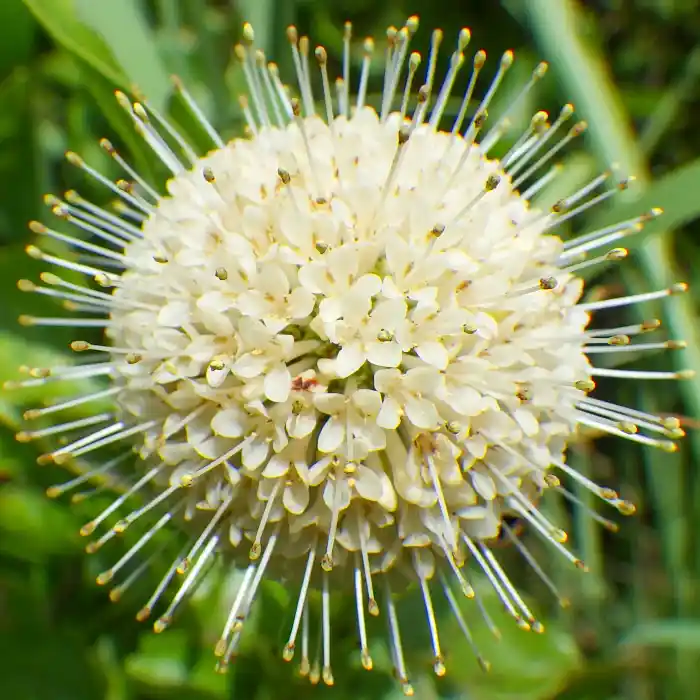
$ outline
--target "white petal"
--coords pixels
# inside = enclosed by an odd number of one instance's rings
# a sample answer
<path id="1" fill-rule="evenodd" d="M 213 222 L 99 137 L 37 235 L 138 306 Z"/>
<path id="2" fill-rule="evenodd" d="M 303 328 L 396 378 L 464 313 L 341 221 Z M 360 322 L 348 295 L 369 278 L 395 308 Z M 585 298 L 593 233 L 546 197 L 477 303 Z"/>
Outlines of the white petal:
<path id="1" fill-rule="evenodd" d="M 342 443 L 345 436 L 345 428 L 344 421 L 333 418 L 330 418 L 324 426 L 319 435 L 318 442 L 318 450 L 325 453 L 334 453 Z"/>
<path id="2" fill-rule="evenodd" d="M 476 390 L 468 386 L 460 386 L 452 389 L 446 398 L 447 402 L 453 410 L 462 415 L 467 416 L 475 416 L 479 414 L 483 407 L 482 395 Z"/>
<path id="3" fill-rule="evenodd" d="M 307 290 L 301 287 L 296 287 L 288 297 L 287 310 L 292 319 L 302 319 L 308 316 L 312 312 L 315 302 L 315 298 L 313 294 Z"/>
<path id="4" fill-rule="evenodd" d="M 211 429 L 218 435 L 231 438 L 242 436 L 246 430 L 246 414 L 238 408 L 230 408 L 219 411 L 211 421 Z"/>
<path id="5" fill-rule="evenodd" d="M 246 468 L 253 470 L 257 468 L 264 463 L 269 452 L 269 443 L 263 440 L 256 440 L 251 443 L 246 443 L 242 451 L 242 461 Z"/>
<path id="6" fill-rule="evenodd" d="M 355 480 L 355 487 L 359 495 L 366 500 L 374 501 L 378 501 L 382 494 L 382 483 L 379 477 L 369 468 L 363 465 L 358 465 Z"/>
<path id="7" fill-rule="evenodd" d="M 407 402 L 405 407 L 406 415 L 413 425 L 419 428 L 429 429 L 433 429 L 437 428 L 439 421 L 439 415 L 433 403 L 427 399 L 411 397 Z"/>
<path id="8" fill-rule="evenodd" d="M 380 392 L 364 389 L 356 391 L 352 396 L 352 401 L 354 405 L 358 407 L 365 416 L 376 416 L 379 412 L 382 402 Z"/>
<path id="9" fill-rule="evenodd" d="M 278 478 L 286 474 L 289 469 L 289 464 L 288 460 L 282 458 L 278 455 L 274 455 L 270 460 L 263 470 L 262 475 L 266 479 Z"/>
<path id="10" fill-rule="evenodd" d="M 395 341 L 389 341 L 383 342 L 378 341 L 367 344 L 367 358 L 369 362 L 377 366 L 393 368 L 399 366 L 403 358 L 401 346 Z"/>
<path id="11" fill-rule="evenodd" d="M 309 503 L 309 488 L 302 483 L 294 480 L 290 485 L 286 486 L 283 493 L 283 503 L 286 510 L 295 515 L 300 515 L 305 511 Z"/>
<path id="12" fill-rule="evenodd" d="M 305 411 L 299 414 L 294 414 L 289 417 L 286 422 L 286 428 L 290 437 L 297 439 L 301 439 L 309 435 L 314 429 L 317 423 L 317 417 L 312 411 Z"/>
<path id="13" fill-rule="evenodd" d="M 268 361 L 267 357 L 255 355 L 248 353 L 239 358 L 234 364 L 232 368 L 233 373 L 244 379 L 249 379 L 258 376 L 263 372 Z"/>
<path id="14" fill-rule="evenodd" d="M 327 481 L 324 487 L 323 494 L 323 500 L 327 507 L 332 510 L 336 509 L 343 510 L 349 506 L 351 498 L 351 494 L 349 486 L 346 480 L 342 479 L 341 480 Z"/>
<path id="15" fill-rule="evenodd" d="M 339 413 L 344 410 L 346 400 L 344 395 L 336 393 L 322 393 L 324 394 L 319 394 L 314 397 L 314 404 L 317 409 L 323 413 L 331 415 Z"/>
<path id="16" fill-rule="evenodd" d="M 162 307 L 159 312 L 157 318 L 158 324 L 168 327 L 179 327 L 188 322 L 190 317 L 189 304 L 183 301 L 171 302 Z"/>
<path id="17" fill-rule="evenodd" d="M 234 548 L 238 547 L 238 546 L 242 540 L 242 531 L 235 524 L 231 524 L 229 528 L 229 541 Z"/>
<path id="18" fill-rule="evenodd" d="M 323 481 L 332 462 L 332 457 L 324 457 L 309 468 L 308 477 L 308 485 L 314 487 L 319 485 Z"/>
<path id="19" fill-rule="evenodd" d="M 443 370 L 448 366 L 449 358 L 446 348 L 440 342 L 434 341 L 420 343 L 415 349 L 418 356 L 426 363 L 438 369 Z"/>
<path id="20" fill-rule="evenodd" d="M 236 307 L 242 314 L 256 318 L 261 318 L 271 310 L 271 305 L 256 289 L 248 292 L 241 294 L 236 301 Z"/>
<path id="21" fill-rule="evenodd" d="M 366 298 L 377 295 L 381 289 L 382 285 L 381 278 L 375 274 L 365 274 L 356 281 L 350 290 L 351 294 Z"/>
<path id="22" fill-rule="evenodd" d="M 335 363 L 336 371 L 339 377 L 345 378 L 356 372 L 365 363 L 365 354 L 360 343 L 356 342 L 342 348 L 338 354 Z"/>
<path id="23" fill-rule="evenodd" d="M 405 384 L 408 389 L 417 393 L 426 394 L 431 393 L 435 391 L 441 379 L 441 375 L 437 369 L 433 367 L 419 367 L 408 371 L 405 378 Z"/>
<path id="24" fill-rule="evenodd" d="M 402 373 L 396 369 L 387 369 L 385 370 L 378 370 L 374 376 L 374 385 L 377 390 L 385 394 L 390 393 L 400 384 L 402 377 Z"/>
<path id="25" fill-rule="evenodd" d="M 400 422 L 402 413 L 399 403 L 392 397 L 385 397 L 380 411 L 377 417 L 377 424 L 381 427 L 390 430 L 396 429 Z"/>
<path id="26" fill-rule="evenodd" d="M 285 365 L 279 365 L 265 375 L 264 386 L 265 396 L 270 400 L 274 402 L 281 403 L 286 401 L 289 395 L 291 386 L 291 375 Z"/>
<path id="27" fill-rule="evenodd" d="M 514 411 L 512 415 L 525 434 L 529 436 L 535 436 L 539 431 L 539 424 L 532 411 L 523 408 L 519 408 Z"/>
<path id="28" fill-rule="evenodd" d="M 401 298 L 399 299 L 389 299 L 382 301 L 375 306 L 371 314 L 371 320 L 374 327 L 393 329 L 405 319 L 407 308 L 405 300 Z"/>
<path id="29" fill-rule="evenodd" d="M 483 498 L 488 501 L 492 500 L 496 497 L 497 493 L 493 478 L 480 472 L 475 470 L 470 473 L 472 484 L 476 492 Z"/>
<path id="30" fill-rule="evenodd" d="M 289 281 L 283 271 L 278 265 L 268 264 L 263 267 L 256 281 L 256 285 L 264 294 L 268 294 L 274 297 L 280 297 L 286 295 L 289 291 Z"/>

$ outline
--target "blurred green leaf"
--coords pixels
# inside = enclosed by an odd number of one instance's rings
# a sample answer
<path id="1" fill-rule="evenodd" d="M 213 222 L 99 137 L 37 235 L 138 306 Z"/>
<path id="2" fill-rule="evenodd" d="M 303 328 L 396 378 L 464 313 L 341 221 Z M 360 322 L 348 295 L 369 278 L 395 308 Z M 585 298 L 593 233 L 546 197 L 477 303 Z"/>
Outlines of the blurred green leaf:
<path id="1" fill-rule="evenodd" d="M 0 179 L 4 182 L 13 182 L 13 195 L 5 199 L 0 210 L 0 240 L 8 241 L 15 240 L 25 235 L 25 224 L 35 209 L 38 196 L 37 152 L 35 140 L 35 121 L 32 108 L 32 98 L 35 87 L 34 76 L 27 70 L 18 68 L 0 87 L 0 103 L 2 107 L 0 114 L 0 142 L 2 146 L 0 153 Z"/>
<path id="2" fill-rule="evenodd" d="M 79 56 L 110 80 L 116 85 L 127 87 L 130 82 L 111 53 L 105 42 L 91 29 L 77 18 L 75 0 L 23 0 L 37 19 L 59 44 L 63 45 L 67 50 Z"/>
<path id="3" fill-rule="evenodd" d="M 77 550 L 78 537 L 72 515 L 57 503 L 46 498 L 43 494 L 16 486 L 6 486 L 0 490 L 0 551 L 22 560 L 39 561 L 48 555 L 59 554 Z"/>
<path id="4" fill-rule="evenodd" d="M 30 57 L 33 42 L 36 31 L 36 27 L 31 15 L 23 4 L 22 0 L 4 0 L 0 5 L 0 81 L 14 66 L 25 63 Z"/>
<path id="5" fill-rule="evenodd" d="M 700 651 L 700 621 L 691 620 L 670 619 L 647 622 L 633 628 L 621 641 L 622 646 L 639 646 L 668 647 L 696 651 Z"/>
<path id="6" fill-rule="evenodd" d="M 30 367 L 53 368 L 70 365 L 72 359 L 68 353 L 61 353 L 39 343 L 29 343 L 19 335 L 0 332 L 0 387 L 5 382 L 26 379 L 26 375 L 21 375 L 19 371 L 20 364 Z M 89 393 L 100 388 L 99 382 L 95 380 L 78 380 L 80 381 L 49 383 L 39 387 L 16 388 L 9 386 L 0 397 L 0 422 L 16 431 L 20 426 L 21 418 L 20 408 L 36 402 L 40 399 L 45 402 L 80 393 Z M 85 404 L 85 411 L 91 415 L 96 409 L 96 404 Z"/>
<path id="7" fill-rule="evenodd" d="M 180 629 L 173 629 L 162 635 L 148 634 L 143 636 L 139 649 L 126 660 L 125 670 L 131 681 L 143 687 L 156 689 L 160 697 L 169 697 L 168 690 L 173 691 L 173 696 L 181 697 L 181 693 L 186 689 L 187 697 L 193 700 L 202 700 L 223 697 L 226 685 L 226 678 L 213 672 L 214 662 L 213 654 L 203 654 L 194 669 L 189 668 L 186 659 L 190 642 L 187 631 Z"/>
<path id="8" fill-rule="evenodd" d="M 591 229 L 634 217 L 655 207 L 663 208 L 664 215 L 650 222 L 646 225 L 642 235 L 628 239 L 625 243 L 628 247 L 633 248 L 648 237 L 683 225 L 700 217 L 700 198 L 688 194 L 700 191 L 700 158 L 671 172 L 667 175 L 649 183 L 636 198 L 628 198 L 592 220 Z"/>
<path id="9" fill-rule="evenodd" d="M 163 110 L 171 88 L 167 72 L 157 51 L 157 44 L 135 0 L 121 0 L 117 2 L 95 2 L 95 0 L 75 0 L 76 15 L 103 39 L 129 82 L 129 87 L 135 86 L 147 96 L 150 103 L 159 110 Z"/>
<path id="10" fill-rule="evenodd" d="M 556 621 L 544 622 L 545 630 L 543 634 L 522 630 L 504 613 L 502 604 L 493 588 L 479 577 L 474 577 L 477 594 L 488 613 L 497 625 L 501 636 L 497 639 L 486 625 L 474 600 L 461 599 L 461 608 L 473 634 L 476 647 L 491 665 L 490 672 L 486 673 L 478 665 L 471 647 L 464 638 L 453 615 L 446 613 L 441 617 L 440 626 L 441 634 L 448 641 L 446 665 L 449 670 L 446 680 L 456 688 L 469 688 L 469 700 L 535 700 L 552 697 L 558 689 L 564 686 L 569 675 L 580 668 L 582 660 L 574 639 Z M 406 644 L 411 644 L 413 640 L 406 640 Z M 430 648 L 426 640 L 426 652 Z"/>

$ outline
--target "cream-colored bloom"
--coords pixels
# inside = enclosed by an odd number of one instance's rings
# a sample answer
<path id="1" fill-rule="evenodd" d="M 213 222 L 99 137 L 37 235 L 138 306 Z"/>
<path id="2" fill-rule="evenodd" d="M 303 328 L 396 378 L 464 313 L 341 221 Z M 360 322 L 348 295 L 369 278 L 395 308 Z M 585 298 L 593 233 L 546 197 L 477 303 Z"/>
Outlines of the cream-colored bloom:
<path id="1" fill-rule="evenodd" d="M 559 224 L 618 189 L 604 190 L 607 172 L 545 213 L 531 207 L 528 200 L 554 177 L 547 164 L 585 125 L 564 126 L 574 110 L 568 104 L 551 124 L 543 111 L 501 160 L 488 156 L 506 127 L 505 114 L 481 141 L 492 96 L 514 59 L 506 51 L 492 85 L 467 119 L 471 87 L 454 122 L 447 125 L 443 113 L 457 73 L 464 67 L 469 32 L 462 30 L 443 85 L 434 82 L 433 63 L 443 34 L 435 32 L 425 78 L 418 78 L 419 54 L 407 52 L 418 21 L 412 17 L 403 29 L 391 32 L 381 109 L 364 105 L 372 44 L 366 43 L 358 97 L 351 102 L 349 84 L 340 80 L 336 97 L 328 89 L 326 50 L 316 50 L 323 87 L 320 108 L 312 98 L 307 39 L 288 31 L 302 99 L 289 99 L 275 68 L 254 51 L 250 26 L 238 51 L 251 91 L 242 102 L 250 135 L 224 144 L 180 86 L 180 95 L 213 138 L 215 149 L 201 158 L 171 140 L 160 114 L 118 95 L 140 134 L 173 174 L 161 196 L 131 170 L 108 143 L 103 143 L 133 183 L 113 186 L 72 153 L 69 159 L 122 197 L 118 216 L 72 195 L 52 202 L 55 212 L 91 235 L 89 244 L 34 223 L 36 233 L 58 238 L 94 256 L 89 262 L 54 257 L 32 246 L 30 255 L 89 277 L 84 287 L 54 273 L 42 276 L 47 287 L 22 286 L 69 301 L 77 316 L 64 319 L 25 319 L 27 323 L 105 328 L 105 345 L 76 340 L 73 350 L 94 352 L 98 358 L 27 383 L 105 375 L 112 388 L 68 403 L 111 397 L 114 411 L 63 429 L 94 427 L 43 458 L 61 462 L 136 443 L 140 460 L 129 494 L 152 494 L 130 513 L 124 496 L 82 529 L 88 535 L 122 509 L 117 532 L 141 519 L 152 524 L 130 552 L 99 578 L 103 584 L 133 567 L 145 542 L 173 518 L 191 519 L 196 539 L 184 550 L 176 596 L 155 624 L 161 631 L 218 551 L 247 568 L 216 649 L 223 667 L 234 653 L 260 581 L 272 571 L 301 575 L 298 602 L 284 658 L 291 659 L 302 635 L 302 669 L 308 674 L 309 586 L 322 589 L 320 663 L 325 683 L 332 683 L 329 592 L 353 578 L 362 663 L 372 668 L 365 614 L 387 614 L 392 655 L 404 691 L 411 693 L 391 591 L 393 572 L 405 572 L 420 584 L 438 673 L 445 670 L 431 595 L 444 593 L 461 627 L 467 628 L 451 586 L 472 598 L 471 572 L 482 568 L 511 616 L 524 628 L 542 629 L 488 548 L 498 536 L 518 540 L 504 516 L 521 518 L 575 565 L 584 565 L 562 545 L 567 537 L 536 508 L 543 490 L 563 490 L 556 472 L 577 480 L 623 512 L 631 507 L 614 493 L 589 482 L 566 465 L 566 447 L 580 424 L 668 450 L 678 425 L 589 397 L 595 375 L 669 379 L 678 375 L 594 368 L 592 354 L 660 345 L 629 345 L 631 337 L 656 328 L 655 323 L 590 330 L 590 315 L 600 308 L 629 305 L 683 290 L 682 286 L 646 295 L 581 304 L 580 265 L 623 258 L 626 251 L 609 247 L 641 226 L 655 211 L 564 243 L 554 232 Z M 175 573 L 173 567 L 138 616 L 150 616 Z M 541 63 L 511 109 L 547 71 Z M 413 81 L 423 80 L 415 108 L 408 112 Z M 472 76 L 475 81 L 486 55 L 477 51 Z M 124 461 L 121 457 L 89 473 L 111 471 Z M 108 542 L 115 530 L 107 530 L 93 548 Z M 581 262 L 594 249 L 603 254 Z"/>

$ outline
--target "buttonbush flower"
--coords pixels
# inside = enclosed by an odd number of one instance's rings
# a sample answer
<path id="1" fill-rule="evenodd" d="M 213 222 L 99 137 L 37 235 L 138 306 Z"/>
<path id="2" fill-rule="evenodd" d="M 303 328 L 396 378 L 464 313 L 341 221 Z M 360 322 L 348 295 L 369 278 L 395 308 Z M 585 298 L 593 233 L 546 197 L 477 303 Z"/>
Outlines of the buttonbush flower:
<path id="1" fill-rule="evenodd" d="M 543 631 L 490 547 L 499 538 L 512 541 L 548 587 L 554 587 L 511 525 L 514 517 L 524 522 L 575 567 L 586 567 L 564 543 L 568 537 L 537 508 L 544 491 L 568 493 L 559 479 L 574 480 L 623 513 L 634 509 L 615 492 L 592 482 L 567 464 L 566 450 L 580 426 L 666 450 L 674 450 L 679 422 L 590 396 L 596 376 L 658 381 L 685 375 L 595 366 L 598 355 L 682 347 L 670 341 L 638 342 L 638 337 L 658 329 L 658 320 L 611 327 L 591 320 L 600 309 L 622 309 L 684 291 L 685 284 L 644 294 L 584 301 L 580 269 L 623 259 L 628 251 L 614 246 L 661 212 L 653 210 L 565 241 L 556 232 L 562 225 L 628 187 L 606 171 L 544 212 L 531 206 L 531 198 L 557 177 L 556 156 L 586 130 L 567 103 L 555 118 L 540 110 L 500 160 L 489 155 L 547 66 L 541 62 L 503 114 L 493 120 L 490 103 L 514 60 L 507 50 L 480 101 L 473 96 L 487 55 L 468 53 L 470 30 L 460 30 L 442 83 L 435 76 L 442 31 L 435 30 L 426 63 L 409 47 L 419 22 L 414 16 L 400 29 L 389 28 L 381 102 L 376 108 L 366 103 L 374 43 L 366 39 L 356 93 L 350 71 L 351 26 L 346 24 L 342 77 L 330 84 L 327 52 L 290 27 L 287 34 L 298 85 L 291 91 L 255 44 L 250 24 L 236 50 L 250 92 L 240 100 L 248 135 L 225 144 L 179 81 L 178 95 L 212 140 L 213 150 L 201 156 L 156 108 L 116 94 L 138 133 L 171 173 L 163 194 L 151 185 L 104 139 L 102 143 L 126 178 L 114 184 L 73 152 L 67 160 L 120 198 L 114 212 L 72 193 L 46 199 L 54 214 L 73 226 L 73 236 L 34 221 L 31 230 L 75 250 L 58 255 L 31 244 L 27 253 L 51 266 L 38 284 L 22 280 L 20 288 L 62 300 L 72 316 L 21 318 L 24 324 L 104 330 L 104 341 L 75 339 L 76 365 L 32 372 L 22 386 L 100 377 L 106 388 L 28 412 L 28 420 L 43 419 L 82 404 L 111 405 L 91 416 L 22 432 L 20 440 L 62 434 L 63 442 L 39 461 L 93 465 L 49 493 L 55 496 L 94 478 L 122 474 L 123 492 L 81 530 L 96 551 L 137 521 L 144 523 L 138 541 L 97 578 L 99 584 L 115 583 L 114 598 L 164 555 L 151 547 L 160 531 L 194 533 L 179 555 L 164 564 L 162 580 L 137 615 L 162 631 L 217 559 L 242 567 L 242 582 L 222 625 L 216 652 L 222 670 L 235 655 L 261 584 L 268 576 L 294 586 L 295 610 L 283 658 L 300 657 L 301 673 L 333 684 L 331 591 L 342 590 L 355 597 L 358 646 L 363 667 L 373 668 L 370 641 L 376 615 L 384 617 L 394 669 L 406 695 L 412 694 L 394 593 L 412 580 L 421 594 L 437 675 L 446 671 L 433 598 L 444 595 L 457 623 L 471 642 L 461 598 L 474 598 L 473 574 L 481 570 L 518 626 Z M 444 117 L 459 72 L 471 73 L 454 121 Z M 311 589 L 321 590 L 319 607 L 309 605 Z M 319 628 L 317 660 L 308 650 Z"/>

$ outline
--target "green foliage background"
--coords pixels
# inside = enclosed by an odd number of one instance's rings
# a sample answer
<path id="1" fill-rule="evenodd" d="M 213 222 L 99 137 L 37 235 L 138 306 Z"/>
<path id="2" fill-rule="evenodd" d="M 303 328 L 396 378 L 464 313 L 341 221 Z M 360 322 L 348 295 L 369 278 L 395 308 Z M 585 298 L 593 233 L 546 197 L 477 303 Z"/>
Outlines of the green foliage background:
<path id="1" fill-rule="evenodd" d="M 590 224 L 624 218 L 654 205 L 667 211 L 633 246 L 634 260 L 592 281 L 594 293 L 623 289 L 638 292 L 687 278 L 692 292 L 644 315 L 664 315 L 672 335 L 690 342 L 685 353 L 636 359 L 639 367 L 700 367 L 695 279 L 699 259 L 700 154 L 700 10 L 695 0 L 513 0 L 472 2 L 384 0 L 2 0 L 0 10 L 0 380 L 17 378 L 17 365 L 46 366 L 65 357 L 71 333 L 17 327 L 16 316 L 51 307 L 16 290 L 18 277 L 34 278 L 42 268 L 24 254 L 28 220 L 43 217 L 41 194 L 72 188 L 100 197 L 62 158 L 68 148 L 110 173 L 112 165 L 96 144 L 103 135 L 131 153 L 134 164 L 157 183 L 162 175 L 117 106 L 111 91 L 137 85 L 157 107 L 168 108 L 171 72 L 179 74 L 226 137 L 241 133 L 240 114 L 234 96 L 243 83 L 230 54 L 244 18 L 254 22 L 259 43 L 291 80 L 283 27 L 294 21 L 338 61 L 343 20 L 352 19 L 356 34 L 382 36 L 386 26 L 420 13 L 423 27 L 416 40 L 425 48 L 432 27 L 442 27 L 449 38 L 465 25 L 473 29 L 474 43 L 494 56 L 507 47 L 515 49 L 518 60 L 512 72 L 524 79 L 539 58 L 552 61 L 552 73 L 531 100 L 531 107 L 555 110 L 570 98 L 590 126 L 587 154 L 566 155 L 566 169 L 555 189 L 562 195 L 611 162 L 638 177 L 634 190 L 588 220 Z M 571 608 L 559 611 L 535 577 L 512 556 L 514 576 L 546 620 L 545 636 L 521 633 L 495 612 L 504 636 L 498 643 L 481 631 L 477 637 L 494 670 L 483 675 L 447 615 L 442 623 L 450 673 L 438 684 L 428 672 L 429 642 L 411 627 L 407 641 L 419 699 L 452 698 L 483 700 L 641 700 L 700 697 L 700 474 L 700 436 L 694 430 L 700 411 L 700 377 L 680 383 L 605 384 L 600 390 L 636 405 L 681 416 L 690 435 L 677 454 L 656 453 L 612 440 L 585 440 L 571 452 L 576 468 L 618 489 L 638 505 L 638 516 L 624 521 L 616 538 L 550 498 L 545 505 L 575 537 L 576 546 L 592 570 L 584 576 L 543 549 L 552 576 L 571 599 Z M 339 610 L 349 640 L 335 649 L 336 687 L 314 689 L 298 680 L 279 655 L 290 595 L 280 587 L 268 586 L 241 656 L 227 678 L 214 674 L 211 650 L 223 615 L 222 597 L 231 577 L 202 592 L 170 631 L 158 637 L 132 619 L 147 592 L 114 605 L 93 580 L 105 563 L 85 556 L 77 529 L 100 507 L 101 495 L 78 504 L 44 497 L 45 487 L 61 479 L 60 471 L 34 464 L 40 446 L 13 440 L 32 392 L 0 393 L 0 696 L 9 700 L 281 699 L 286 698 L 399 698 L 379 649 L 376 673 L 358 671 L 351 611 Z M 194 141 L 207 142 L 176 103 L 170 113 Z M 409 594 L 403 610 L 409 620 L 421 613 Z"/>

